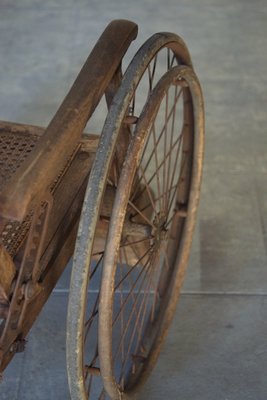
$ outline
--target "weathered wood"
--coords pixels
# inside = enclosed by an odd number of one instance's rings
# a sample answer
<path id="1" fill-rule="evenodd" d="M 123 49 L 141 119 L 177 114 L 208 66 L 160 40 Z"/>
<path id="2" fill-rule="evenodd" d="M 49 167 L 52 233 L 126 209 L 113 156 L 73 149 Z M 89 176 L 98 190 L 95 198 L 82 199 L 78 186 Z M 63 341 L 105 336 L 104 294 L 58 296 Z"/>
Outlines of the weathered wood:
<path id="1" fill-rule="evenodd" d="M 93 157 L 93 153 L 80 149 L 65 174 L 61 179 L 54 193 L 54 205 L 47 234 L 44 251 L 40 261 L 41 271 L 43 271 L 40 282 L 30 288 L 26 286 L 32 282 L 28 281 L 23 289 L 23 294 L 20 311 L 18 317 L 18 322 L 13 328 L 11 319 L 6 321 L 5 327 L 0 340 L 0 348 L 4 349 L 4 355 L 2 361 L 0 359 L 0 373 L 5 367 L 12 357 L 13 353 L 10 349 L 18 335 L 23 339 L 31 327 L 73 253 L 78 223 L 82 204 L 86 187 L 88 171 L 90 170 Z M 14 259 L 19 262 L 23 255 L 23 248 Z M 34 294 L 32 298 L 28 297 L 31 290 Z M 6 314 L 8 310 L 2 309 L 2 315 Z"/>
<path id="2" fill-rule="evenodd" d="M 63 171 L 59 171 L 57 179 L 53 182 L 52 186 L 54 187 L 61 184 L 66 173 L 75 175 L 69 185 L 65 185 L 61 195 L 62 199 L 65 203 L 72 201 L 71 196 L 68 201 L 68 196 L 71 191 L 78 187 L 79 183 L 83 179 L 82 175 L 81 165 L 89 171 L 98 146 L 99 135 L 91 134 L 82 134 L 79 144 L 78 158 L 80 159 L 86 156 L 84 162 L 77 163 L 77 171 L 75 171 L 75 165 L 71 164 L 71 160 L 69 160 Z M 2 144 L 4 140 L 8 140 L 9 137 L 14 146 L 18 145 L 18 148 L 21 149 L 21 143 L 26 144 L 27 142 L 31 143 L 35 143 L 38 141 L 38 137 L 42 135 L 44 131 L 44 128 L 30 125 L 11 123 L 11 122 L 0 121 L 0 140 Z M 21 227 L 21 229 L 19 223 L 5 219 L 3 219 L 0 214 L 0 240 L 2 235 L 3 244 L 13 257 L 21 247 L 27 233 L 27 224 L 24 223 Z M 55 221 L 60 221 L 60 211 L 64 211 L 64 207 L 58 207 L 57 210 L 59 214 L 58 217 L 53 211 L 53 217 L 49 225 L 49 229 L 58 222 Z M 7 179 L 3 181 L 3 172 L 8 166 L 8 162 L 3 161 L 0 177 L 1 182 L 8 182 L 9 177 L 13 173 L 7 170 Z M 11 144 L 8 149 L 12 150 L 15 158 L 18 152 L 15 147 L 13 151 Z M 19 267 L 21 260 L 17 262 L 17 266 Z M 71 165 L 72 167 L 70 172 L 67 171 Z M 60 197 L 57 190 L 57 199 Z M 10 156 L 10 161 L 12 161 L 12 153 Z M 33 142 L 33 137 L 37 138 Z M 31 150 L 30 145 L 27 149 Z M 11 244 L 8 240 L 12 240 Z M 5 228 L 10 226 L 10 229 Z M 18 162 L 17 165 L 22 164 Z"/>
<path id="3" fill-rule="evenodd" d="M 78 216 L 76 215 L 64 238 L 64 243 L 61 249 L 57 249 L 58 251 L 51 260 L 51 265 L 41 285 L 41 289 L 39 293 L 38 297 L 34 298 L 34 301 L 28 303 L 27 308 L 24 313 L 28 317 L 23 320 L 19 330 L 10 330 L 8 335 L 3 335 L 3 340 L 0 344 L 0 373 L 4 370 L 15 354 L 15 351 L 11 351 L 12 344 L 16 339 L 19 333 L 21 339 L 25 338 L 25 337 L 31 328 L 44 305 L 65 268 L 73 252 L 74 248 L 78 225 Z M 1 348 L 4 349 L 1 357 Z"/>
<path id="4" fill-rule="evenodd" d="M 3 246 L 0 243 L 0 303 L 8 304 L 9 302 L 9 296 L 11 285 L 16 273 L 16 269 L 14 264 L 10 256 Z"/>
<path id="5" fill-rule="evenodd" d="M 27 135 L 25 136 L 32 135 L 40 137 L 45 133 L 45 128 L 34 125 L 15 123 L 7 121 L 0 121 L 0 136 L 2 132 L 4 134 L 9 133 L 21 135 Z M 81 136 L 80 143 L 81 147 L 84 151 L 93 152 L 95 153 L 97 149 L 99 138 L 99 134 L 91 133 L 84 132 Z"/>
<path id="6" fill-rule="evenodd" d="M 12 178 L 6 187 L 4 192 L 0 193 L 0 214 L 21 221 L 33 204 L 39 202 L 46 190 L 56 177 L 57 171 L 62 169 L 67 160 L 75 148 L 87 122 L 105 91 L 131 41 L 136 37 L 137 27 L 134 23 L 122 20 L 112 22 L 106 29 L 95 46 L 65 99 L 33 151 Z M 14 201 L 10 202 L 11 197 Z"/>
<path id="7" fill-rule="evenodd" d="M 20 134 L 31 135 L 41 136 L 44 132 L 45 130 L 46 129 L 41 127 L 33 125 L 17 123 L 15 123 L 7 121 L 0 121 L 0 135 L 2 133 L 1 132 L 6 133 Z"/>
<path id="8" fill-rule="evenodd" d="M 47 232 L 43 255 L 41 259 L 42 269 L 46 268 L 53 256 L 64 243 L 67 232 L 69 222 L 76 214 L 78 219 L 80 213 L 86 188 L 87 180 L 93 160 L 92 153 L 88 153 L 80 150 L 77 154 L 70 167 L 54 193 L 54 204 L 50 218 L 50 223 Z"/>

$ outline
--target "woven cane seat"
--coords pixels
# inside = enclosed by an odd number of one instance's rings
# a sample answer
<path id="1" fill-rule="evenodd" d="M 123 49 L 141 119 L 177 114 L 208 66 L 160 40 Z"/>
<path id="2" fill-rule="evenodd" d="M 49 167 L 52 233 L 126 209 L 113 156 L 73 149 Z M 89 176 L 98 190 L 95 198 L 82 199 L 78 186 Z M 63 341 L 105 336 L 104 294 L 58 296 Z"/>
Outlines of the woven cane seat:
<path id="1" fill-rule="evenodd" d="M 37 135 L 26 133 L 15 133 L 8 131 L 0 131 L 0 187 L 3 188 L 6 183 L 25 160 L 34 148 L 38 140 L 39 136 Z M 6 249 L 11 256 L 14 257 L 20 245 L 24 239 L 28 231 L 31 219 L 29 215 L 22 223 L 15 221 L 1 221 L 0 228 L 0 242 Z"/>

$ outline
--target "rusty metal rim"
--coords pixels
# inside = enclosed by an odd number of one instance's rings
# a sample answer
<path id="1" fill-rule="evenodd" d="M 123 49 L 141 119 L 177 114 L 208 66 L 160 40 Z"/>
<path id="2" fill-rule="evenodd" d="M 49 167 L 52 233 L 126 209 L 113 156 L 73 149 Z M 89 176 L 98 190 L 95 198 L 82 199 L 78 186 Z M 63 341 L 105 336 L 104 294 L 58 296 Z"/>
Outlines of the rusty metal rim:
<path id="1" fill-rule="evenodd" d="M 136 133 L 131 144 L 126 157 L 127 162 L 121 174 L 111 220 L 104 261 L 99 310 L 99 349 L 100 367 L 105 389 L 112 399 L 132 398 L 151 370 L 156 360 L 155 354 L 158 354 L 162 343 L 162 338 L 165 334 L 172 318 L 178 297 L 177 282 L 181 287 L 187 262 L 192 236 L 198 199 L 201 171 L 195 169 L 195 165 L 200 166 L 194 162 L 194 168 L 192 180 L 192 189 L 190 195 L 190 203 L 188 211 L 189 216 L 186 221 L 176 267 L 172 274 L 175 283 L 168 292 L 164 299 L 156 326 L 152 325 L 155 333 L 158 329 L 160 334 L 156 333 L 156 337 L 153 342 L 147 360 L 141 372 L 125 392 L 121 390 L 114 377 L 112 361 L 112 331 L 113 301 L 114 293 L 112 285 L 115 279 L 116 261 L 130 190 L 140 151 L 140 143 L 144 142 L 147 132 L 148 116 L 153 120 L 157 112 L 156 102 L 160 102 L 164 94 L 164 86 L 166 82 L 173 82 L 176 78 L 185 79 L 188 84 L 195 99 L 194 110 L 196 123 L 203 126 L 201 121 L 202 113 L 198 111 L 202 109 L 201 100 L 201 92 L 195 75 L 189 67 L 175 67 L 166 73 L 155 88 L 151 95 L 151 100 L 147 104 L 136 128 Z M 203 152 L 198 146 L 195 150 L 195 156 Z M 195 127 L 197 137 L 200 131 Z M 178 270 L 178 278 L 174 277 Z M 196 191 L 193 190 L 196 185 Z"/>
<path id="2" fill-rule="evenodd" d="M 115 148 L 120 126 L 124 117 L 127 106 L 133 94 L 135 88 L 147 65 L 156 53 L 163 47 L 168 47 L 172 49 L 174 53 L 181 58 L 183 64 L 192 65 L 189 53 L 182 39 L 175 34 L 167 33 L 159 33 L 152 36 L 141 48 L 137 53 L 129 67 L 124 77 L 120 88 L 115 96 L 104 126 L 100 139 L 98 149 L 91 172 L 84 201 L 74 257 L 68 311 L 67 334 L 67 358 L 69 382 L 71 389 L 71 395 L 73 400 L 86 399 L 83 377 L 83 340 L 84 318 L 86 308 L 88 280 L 93 241 L 101 203 L 103 197 L 105 185 Z M 127 93 L 126 98 L 123 94 Z"/>
<path id="3" fill-rule="evenodd" d="M 194 147 L 191 183 L 189 196 L 188 213 L 183 230 L 181 242 L 177 255 L 173 272 L 170 280 L 166 298 L 164 299 L 165 305 L 161 308 L 165 310 L 160 315 L 154 328 L 157 333 L 148 357 L 149 360 L 142 370 L 142 376 L 138 383 L 134 388 L 134 392 L 139 389 L 148 377 L 157 360 L 163 343 L 173 319 L 180 292 L 184 279 L 190 252 L 194 230 L 196 222 L 197 211 L 200 195 L 200 189 L 202 178 L 204 150 L 204 127 L 205 123 L 204 116 L 204 102 L 201 87 L 197 77 L 193 71 L 185 67 L 179 73 L 188 84 L 192 97 L 195 126 L 194 124 Z M 132 391 L 130 386 L 127 394 L 124 398 L 132 398 Z M 131 386 L 135 385 L 134 381 Z"/>
<path id="4" fill-rule="evenodd" d="M 76 248 L 75 248 L 69 300 L 67 323 L 67 343 L 66 350 L 68 379 L 70 391 L 72 399 L 86 399 L 83 383 L 82 355 L 77 346 L 77 339 L 80 344 L 83 330 L 83 318 L 80 312 L 80 304 L 79 300 L 82 292 L 83 307 L 85 306 L 89 264 L 90 260 L 90 245 L 88 251 L 86 245 L 93 240 L 94 232 L 98 215 L 95 211 L 95 205 L 99 207 L 103 191 L 104 184 L 98 186 L 99 180 L 97 177 L 94 184 L 88 184 L 85 196 L 77 237 Z M 130 21 L 122 20 L 115 20 L 110 23 L 98 41 L 96 46 L 98 59 L 94 58 L 94 63 L 98 69 L 96 76 L 104 82 L 108 81 L 106 87 L 113 78 L 110 74 L 116 73 L 116 68 L 120 65 L 121 60 L 130 44 L 137 36 L 137 25 Z M 108 76 L 99 76 L 99 69 L 97 66 L 102 65 L 104 59 L 109 59 L 109 63 L 112 63 L 112 70 L 108 71 Z M 110 49 L 110 40 L 117 41 L 117 48 L 120 49 L 120 59 L 116 51 L 115 58 Z M 82 111 L 86 113 L 86 117 L 88 120 L 90 110 L 82 108 Z M 91 229 L 88 229 L 88 217 L 92 222 Z M 91 94 L 90 99 L 95 102 L 96 100 Z M 95 79 L 93 75 L 92 77 L 89 70 L 89 75 L 90 79 Z M 91 202 L 91 197 L 94 197 L 94 203 Z M 79 241 L 80 237 L 86 240 Z M 97 149 L 101 149 L 100 143 Z M 101 47 L 105 52 L 101 51 Z M 94 57 L 96 52 L 94 51 Z"/>

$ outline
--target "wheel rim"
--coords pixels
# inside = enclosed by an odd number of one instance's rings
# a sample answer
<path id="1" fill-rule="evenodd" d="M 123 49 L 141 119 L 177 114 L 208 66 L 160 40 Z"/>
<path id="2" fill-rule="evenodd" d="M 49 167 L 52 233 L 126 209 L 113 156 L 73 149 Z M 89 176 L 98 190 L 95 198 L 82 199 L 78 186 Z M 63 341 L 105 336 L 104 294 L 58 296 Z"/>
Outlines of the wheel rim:
<path id="1" fill-rule="evenodd" d="M 176 35 L 166 33 L 153 35 L 139 51 L 128 68 L 119 92 L 127 93 L 122 102 L 118 93 L 110 110 L 100 142 L 100 147 L 104 153 L 104 157 L 97 153 L 89 181 L 83 209 L 74 258 L 74 264 L 72 276 L 72 285 L 74 289 L 70 294 L 68 317 L 68 331 L 67 336 L 68 348 L 67 355 L 69 380 L 72 399 L 82 399 L 95 398 L 102 399 L 106 398 L 102 385 L 94 378 L 100 376 L 98 349 L 99 345 L 96 336 L 93 332 L 97 332 L 98 306 L 99 298 L 98 294 L 99 278 L 99 273 L 96 268 L 96 264 L 90 267 L 90 262 L 93 251 L 93 243 L 98 220 L 101 201 L 108 178 L 108 174 L 115 151 L 115 143 L 118 138 L 122 119 L 130 104 L 129 116 L 134 118 L 134 94 L 141 78 L 147 72 L 149 80 L 148 95 L 156 83 L 156 72 L 153 76 L 153 58 L 162 50 L 166 51 L 165 60 L 167 66 L 165 70 L 171 68 L 176 62 L 191 65 L 190 56 L 183 41 Z M 148 65 L 150 65 L 153 77 L 153 82 L 149 79 Z M 87 295 L 90 291 L 90 307 L 87 306 Z M 98 171 L 101 176 L 100 182 L 95 172 Z M 94 338 L 88 345 L 90 335 Z M 128 125 L 133 123 L 130 118 Z M 146 99 L 141 99 L 144 105 Z M 100 270 L 102 263 L 98 264 Z M 97 282 L 95 287 L 93 281 Z M 110 126 L 114 127 L 110 131 Z"/>
<path id="2" fill-rule="evenodd" d="M 180 275 L 173 289 L 177 291 L 176 286 L 181 286 L 189 252 L 188 245 L 183 252 L 177 245 L 186 235 L 186 240 L 191 241 L 198 196 L 195 191 L 189 208 L 189 199 L 192 172 L 194 124 L 193 105 L 188 87 L 192 90 L 198 83 L 192 71 L 185 67 L 177 67 L 167 72 L 155 88 L 139 120 L 130 145 L 117 189 L 104 258 L 103 276 L 100 299 L 99 341 L 100 365 L 105 388 L 113 400 L 133 395 L 150 371 L 157 357 L 162 339 L 171 321 L 175 304 L 170 307 L 168 318 L 164 320 L 164 310 L 169 306 L 169 297 L 166 289 L 179 270 Z M 122 234 L 124 219 L 130 216 L 132 224 L 137 216 L 142 218 L 144 224 L 149 223 L 144 211 L 149 206 L 145 205 L 141 211 L 134 204 L 144 190 L 148 193 L 148 197 L 153 208 L 149 254 L 145 252 L 137 256 L 142 261 L 125 270 L 127 259 L 125 252 L 127 241 Z M 182 93 L 184 97 L 182 115 L 185 120 L 181 127 L 175 126 L 177 103 Z M 162 102 L 164 111 L 163 126 L 158 132 L 155 126 L 155 116 L 161 114 Z M 171 112 L 168 111 L 170 86 L 173 86 L 173 103 Z M 153 155 L 156 172 L 148 172 L 149 179 L 145 177 L 152 159 L 151 154 Z M 199 187 L 201 171 L 196 172 L 194 185 Z M 137 166 L 137 181 L 131 194 L 131 186 L 134 181 L 134 174 Z M 160 161 L 157 153 L 160 142 L 163 148 Z M 194 94 L 196 99 L 201 99 L 200 86 Z M 144 156 L 149 147 L 150 138 L 152 143 L 152 148 L 144 161 Z M 170 139 L 167 139 L 168 123 L 171 127 Z M 178 254 L 183 259 L 175 265 Z M 183 235 L 185 226 L 190 234 Z M 201 101 L 194 107 L 201 109 Z M 144 183 L 140 191 L 140 181 Z M 131 209 L 127 217 L 127 207 Z M 176 240 L 172 241 L 171 236 L 175 236 Z M 174 137 L 174 131 L 180 133 Z M 153 120 L 151 129 L 148 127 Z M 169 246 L 164 249 L 166 242 Z M 152 193 L 157 193 L 156 198 Z M 177 212 L 172 212 L 178 207 Z M 144 167 L 140 167 L 143 161 Z M 172 150 L 167 152 L 168 147 Z"/>

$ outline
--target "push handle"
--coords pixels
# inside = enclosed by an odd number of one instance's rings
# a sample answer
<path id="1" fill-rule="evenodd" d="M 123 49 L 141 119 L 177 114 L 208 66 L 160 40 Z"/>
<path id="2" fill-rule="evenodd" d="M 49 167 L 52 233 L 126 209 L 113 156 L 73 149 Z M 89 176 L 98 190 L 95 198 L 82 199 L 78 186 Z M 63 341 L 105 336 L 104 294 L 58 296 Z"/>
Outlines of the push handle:
<path id="1" fill-rule="evenodd" d="M 135 23 L 125 20 L 115 20 L 109 24 L 99 39 L 89 56 L 69 92 L 32 152 L 11 179 L 0 194 L 0 213 L 2 217 L 22 221 L 31 207 L 40 202 L 44 194 L 63 168 L 76 147 L 87 122 L 91 116 L 110 82 L 131 42 L 136 38 L 138 29 Z"/>

